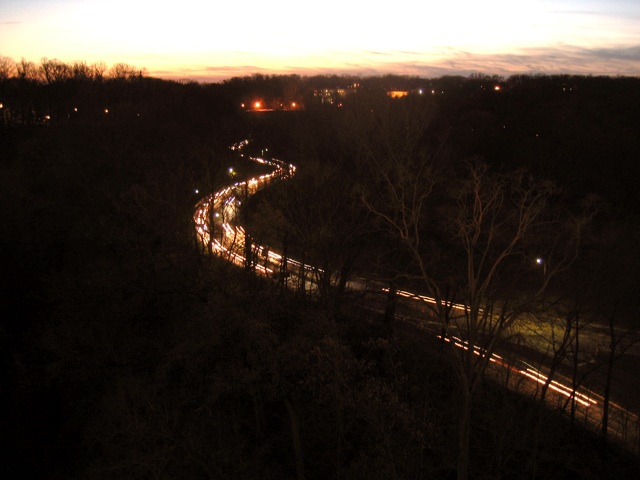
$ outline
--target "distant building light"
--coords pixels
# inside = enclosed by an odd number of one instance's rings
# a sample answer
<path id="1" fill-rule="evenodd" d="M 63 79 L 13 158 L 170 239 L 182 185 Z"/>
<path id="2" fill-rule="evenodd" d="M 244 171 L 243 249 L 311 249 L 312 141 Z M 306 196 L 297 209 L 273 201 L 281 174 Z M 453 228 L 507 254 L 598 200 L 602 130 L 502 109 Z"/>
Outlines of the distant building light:
<path id="1" fill-rule="evenodd" d="M 494 85 L 494 89 L 495 91 L 499 91 L 501 90 L 501 86 L 500 85 L 496 85 L 495 87 Z"/>
<path id="2" fill-rule="evenodd" d="M 401 98 L 408 95 L 408 92 L 406 91 L 401 91 L 396 90 L 392 91 L 388 91 L 387 94 L 389 96 L 392 98 Z"/>

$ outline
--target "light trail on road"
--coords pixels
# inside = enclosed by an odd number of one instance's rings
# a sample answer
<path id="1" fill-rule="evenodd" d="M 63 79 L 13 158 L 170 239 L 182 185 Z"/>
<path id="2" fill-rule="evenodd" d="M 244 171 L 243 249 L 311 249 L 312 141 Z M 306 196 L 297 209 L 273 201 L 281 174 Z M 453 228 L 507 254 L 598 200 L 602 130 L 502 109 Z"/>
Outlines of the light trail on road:
<path id="1" fill-rule="evenodd" d="M 216 253 L 225 255 L 233 264 L 240 266 L 245 266 L 247 261 L 244 251 L 247 245 L 246 233 L 243 227 L 237 224 L 239 209 L 242 197 L 246 199 L 276 179 L 286 179 L 292 177 L 296 170 L 296 166 L 274 159 L 266 159 L 258 157 L 248 157 L 251 161 L 268 166 L 274 170 L 270 173 L 265 174 L 232 184 L 204 198 L 197 203 L 194 216 L 197 238 L 202 247 Z M 251 267 L 261 274 L 269 276 L 282 269 L 283 256 L 261 245 L 251 243 L 250 247 L 253 258 L 266 259 L 265 265 L 253 260 Z M 318 269 L 287 257 L 287 264 L 302 270 L 322 272 Z M 246 140 L 231 146 L 232 150 L 240 150 L 248 144 Z M 215 238 L 213 231 L 217 224 L 220 238 Z"/>
<path id="2" fill-rule="evenodd" d="M 530 379 L 544 386 L 548 382 L 548 388 L 570 399 L 574 398 L 576 402 L 587 408 L 598 403 L 595 399 L 570 387 L 566 386 L 555 380 L 551 380 L 539 370 L 529 366 L 526 369 L 522 370 L 508 363 L 499 355 L 495 353 L 491 353 L 489 357 L 490 362 L 499 364 L 510 369 L 514 372 Z M 468 342 L 454 336 L 450 338 L 438 335 L 438 338 L 450 343 L 461 349 L 469 350 Z M 486 351 L 475 345 L 472 350 L 474 354 L 482 357 L 486 356 Z"/>
<path id="3" fill-rule="evenodd" d="M 290 258 L 286 258 L 264 246 L 248 242 L 244 228 L 237 223 L 241 198 L 246 199 L 276 179 L 289 179 L 295 174 L 296 166 L 274 159 L 265 159 L 257 157 L 247 157 L 252 161 L 271 167 L 273 172 L 229 185 L 197 202 L 194 217 L 197 238 L 204 250 L 226 257 L 228 261 L 240 267 L 247 267 L 246 249 L 250 248 L 252 261 L 250 268 L 262 275 L 275 278 L 277 274 L 285 274 L 285 278 L 291 273 L 303 279 L 305 287 L 313 288 L 313 280 L 305 279 L 308 272 L 322 273 L 322 270 Z M 531 393 L 536 396 L 541 392 L 537 387 L 547 385 L 547 389 L 583 407 L 585 423 L 589 423 L 592 428 L 597 428 L 598 408 L 594 412 L 593 407 L 600 404 L 595 398 L 601 396 L 585 389 L 579 391 L 547 376 L 539 370 L 521 361 L 508 362 L 498 354 L 492 352 L 489 359 L 492 364 L 498 365 L 518 374 L 521 378 L 530 380 L 536 387 Z M 435 298 L 403 290 L 397 290 L 396 295 L 413 301 L 435 305 L 439 303 Z M 467 342 L 459 338 L 448 335 L 443 339 L 457 347 L 468 351 L 469 347 Z M 466 312 L 468 307 L 463 304 L 452 303 L 443 306 Z M 630 412 L 620 408 L 628 420 L 638 423 L 638 417 Z M 487 352 L 477 346 L 473 346 L 473 354 L 484 357 Z M 232 150 L 241 150 L 249 141 L 243 141 L 231 147 Z M 389 292 L 389 288 L 381 288 L 377 291 Z M 518 362 L 527 366 L 521 368 L 517 367 Z M 612 431 L 615 435 L 619 435 L 620 429 Z M 610 418 L 610 428 L 614 427 Z M 296 267 L 289 271 L 288 266 Z M 623 427 L 626 433 L 626 420 Z M 262 264 L 255 260 L 261 258 Z M 610 402 L 610 407 L 616 405 Z M 442 340 L 442 336 L 436 334 Z"/>
<path id="4" fill-rule="evenodd" d="M 401 296 L 407 298 L 431 304 L 438 304 L 438 302 L 435 298 L 407 291 L 401 290 L 397 290 L 396 294 Z M 467 310 L 467 306 L 460 304 L 454 303 L 448 306 L 455 309 L 465 311 Z M 388 293 L 390 288 L 386 287 L 381 289 L 383 292 Z"/>

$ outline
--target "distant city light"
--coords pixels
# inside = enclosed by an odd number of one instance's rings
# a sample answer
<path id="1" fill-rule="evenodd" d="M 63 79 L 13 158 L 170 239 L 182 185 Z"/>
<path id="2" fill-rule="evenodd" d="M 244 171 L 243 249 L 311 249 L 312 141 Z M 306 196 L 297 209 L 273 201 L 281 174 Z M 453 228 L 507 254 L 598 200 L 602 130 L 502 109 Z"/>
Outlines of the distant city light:
<path id="1" fill-rule="evenodd" d="M 261 102 L 257 101 L 254 103 L 254 107 L 257 109 L 261 108 Z"/>
<path id="2" fill-rule="evenodd" d="M 391 97 L 392 98 L 401 98 L 408 95 L 408 92 L 406 91 L 395 90 L 387 92 L 387 95 Z"/>
<path id="3" fill-rule="evenodd" d="M 496 85 L 494 88 L 495 91 L 499 91 L 501 90 L 501 86 L 500 85 Z"/>

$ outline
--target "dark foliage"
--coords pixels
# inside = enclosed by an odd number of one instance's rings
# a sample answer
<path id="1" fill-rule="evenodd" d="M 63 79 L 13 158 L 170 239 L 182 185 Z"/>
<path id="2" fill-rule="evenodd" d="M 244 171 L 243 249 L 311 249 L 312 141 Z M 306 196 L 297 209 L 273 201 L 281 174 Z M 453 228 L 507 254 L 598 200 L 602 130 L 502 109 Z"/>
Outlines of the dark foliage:
<path id="1" fill-rule="evenodd" d="M 17 478 L 296 478 L 297 434 L 306 478 L 450 478 L 455 476 L 455 393 L 441 344 L 406 324 L 391 338 L 376 316 L 347 301 L 340 310 L 300 300 L 215 258 L 202 257 L 195 247 L 192 213 L 198 197 L 229 181 L 224 172 L 231 158 L 226 147 L 248 133 L 288 161 L 307 165 L 332 164 L 322 188 L 340 185 L 353 173 L 348 146 L 335 126 L 345 124 L 341 108 L 314 103 L 313 88 L 345 88 L 360 81 L 369 99 L 381 99 L 388 87 L 440 92 L 430 103 L 437 111 L 429 135 L 455 144 L 461 156 L 482 153 L 492 165 L 516 164 L 559 180 L 576 196 L 594 190 L 632 220 L 640 201 L 633 183 L 638 175 L 638 80 L 572 77 L 423 79 L 386 77 L 382 79 L 271 77 L 237 79 L 218 85 L 167 82 L 131 74 L 86 78 L 78 75 L 41 80 L 27 76 L 1 79 L 0 172 L 0 250 L 1 427 L 5 477 Z M 488 383 L 482 388 L 472 429 L 472 475 L 476 478 L 638 478 L 638 461 L 614 449 L 600 457 L 597 440 L 530 402 Z M 327 240 L 356 251 L 348 232 L 360 213 L 355 205 L 333 223 L 332 202 L 352 200 L 353 195 L 333 191 L 322 211 L 325 231 L 338 224 L 341 230 Z M 243 112 L 238 104 L 256 93 L 282 98 L 293 94 L 307 105 L 305 111 Z M 309 201 L 319 192 L 296 185 Z M 616 239 L 601 235 L 607 246 Z"/>

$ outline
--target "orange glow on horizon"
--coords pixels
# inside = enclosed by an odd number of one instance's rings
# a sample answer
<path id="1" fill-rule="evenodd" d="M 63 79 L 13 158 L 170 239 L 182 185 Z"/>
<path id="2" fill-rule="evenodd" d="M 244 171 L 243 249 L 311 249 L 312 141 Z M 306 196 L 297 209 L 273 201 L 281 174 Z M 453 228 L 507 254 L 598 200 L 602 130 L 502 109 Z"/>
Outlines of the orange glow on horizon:
<path id="1" fill-rule="evenodd" d="M 388 5 L 373 4 L 364 9 L 350 3 L 326 0 L 319 9 L 314 5 L 301 5 L 290 0 L 276 0 L 268 5 L 263 2 L 226 3 L 185 0 L 178 6 L 161 2 L 117 0 L 64 1 L 58 2 L 13 2 L 0 6 L 2 55 L 17 61 L 22 58 L 36 62 L 45 57 L 69 63 L 80 60 L 89 63 L 124 63 L 146 69 L 150 76 L 175 80 L 184 79 L 215 81 L 256 73 L 313 75 L 326 74 L 381 75 L 388 73 L 427 76 L 483 72 L 502 75 L 532 72 L 619 75 L 639 75 L 640 58 L 630 53 L 640 42 L 637 20 L 640 16 L 640 4 L 636 2 L 577 1 L 573 0 L 515 2 L 502 0 L 415 3 L 407 0 L 394 4 L 394 10 L 407 12 L 401 23 L 390 21 Z M 168 24 L 175 30 L 171 36 L 165 34 Z M 217 18 L 216 29 L 210 27 L 210 18 Z M 334 28 L 331 35 L 325 35 L 329 22 Z M 317 22 L 300 22 L 307 17 L 316 18 Z"/>

